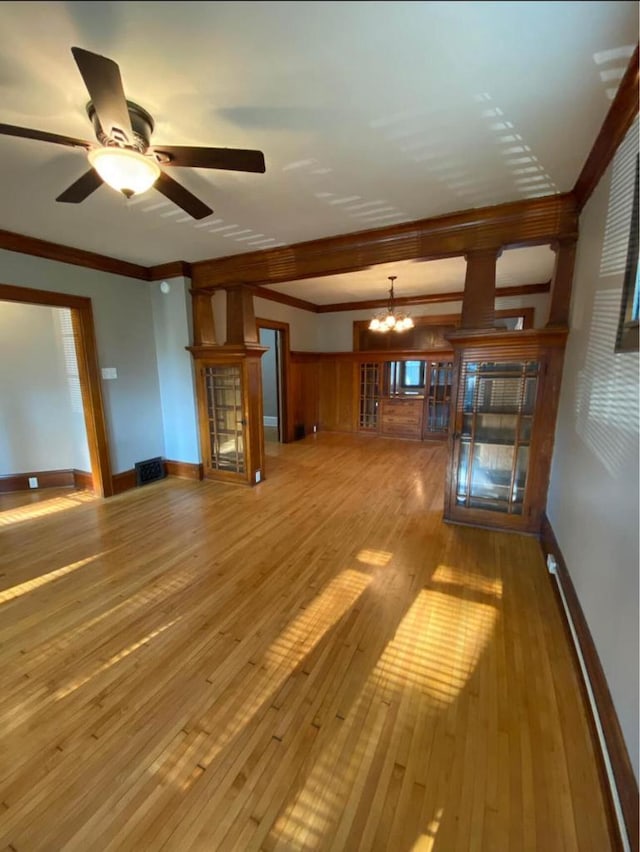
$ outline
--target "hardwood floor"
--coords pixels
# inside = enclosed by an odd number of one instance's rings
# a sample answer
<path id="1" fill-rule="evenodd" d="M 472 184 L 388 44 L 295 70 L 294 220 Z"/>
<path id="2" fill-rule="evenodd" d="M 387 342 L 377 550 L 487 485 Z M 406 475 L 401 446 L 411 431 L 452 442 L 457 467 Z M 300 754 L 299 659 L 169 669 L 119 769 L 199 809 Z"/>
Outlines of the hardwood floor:
<path id="1" fill-rule="evenodd" d="M 103 501 L 75 493 L 0 497 L 0 849 L 24 850 L 371 850 L 461 852 L 468 850 L 606 850 L 611 848 L 587 723 L 565 633 L 535 539 L 442 524 L 444 447 L 437 445 L 321 433 L 291 445 L 270 445 L 266 481 L 255 488 L 170 479 Z"/>

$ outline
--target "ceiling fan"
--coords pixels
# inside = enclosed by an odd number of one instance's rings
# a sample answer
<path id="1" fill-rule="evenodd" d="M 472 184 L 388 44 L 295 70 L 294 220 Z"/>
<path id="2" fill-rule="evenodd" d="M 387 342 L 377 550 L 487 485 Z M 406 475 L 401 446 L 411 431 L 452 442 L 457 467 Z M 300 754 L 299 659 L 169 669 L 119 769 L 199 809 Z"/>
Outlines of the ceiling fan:
<path id="1" fill-rule="evenodd" d="M 151 145 L 151 135 L 154 129 L 154 120 L 146 110 L 125 98 L 119 66 L 112 60 L 78 47 L 71 47 L 72 52 L 91 99 L 87 105 L 87 112 L 99 144 L 63 135 L 0 123 L 0 134 L 86 149 L 91 168 L 61 194 L 55 201 L 66 203 L 80 203 L 104 183 L 128 197 L 147 191 L 152 186 L 195 219 L 203 219 L 214 211 L 165 172 L 165 167 L 189 167 L 259 173 L 265 173 L 264 154 L 259 151 L 223 148 Z"/>

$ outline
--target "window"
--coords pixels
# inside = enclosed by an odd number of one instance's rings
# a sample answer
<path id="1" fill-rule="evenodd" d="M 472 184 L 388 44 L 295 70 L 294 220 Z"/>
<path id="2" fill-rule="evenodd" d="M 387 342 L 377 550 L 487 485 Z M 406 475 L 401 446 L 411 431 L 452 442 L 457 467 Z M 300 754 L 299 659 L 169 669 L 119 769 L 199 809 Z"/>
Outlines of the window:
<path id="1" fill-rule="evenodd" d="M 400 384 L 402 388 L 411 389 L 422 389 L 425 385 L 425 361 L 409 361 L 401 362 L 401 371 Z"/>
<path id="2" fill-rule="evenodd" d="M 619 323 L 616 341 L 616 351 L 638 351 L 639 347 L 638 329 L 639 325 L 639 288 L 638 265 L 639 241 L 639 163 L 637 158 L 636 165 L 634 193 L 630 232 L 624 281 L 623 286 Z"/>

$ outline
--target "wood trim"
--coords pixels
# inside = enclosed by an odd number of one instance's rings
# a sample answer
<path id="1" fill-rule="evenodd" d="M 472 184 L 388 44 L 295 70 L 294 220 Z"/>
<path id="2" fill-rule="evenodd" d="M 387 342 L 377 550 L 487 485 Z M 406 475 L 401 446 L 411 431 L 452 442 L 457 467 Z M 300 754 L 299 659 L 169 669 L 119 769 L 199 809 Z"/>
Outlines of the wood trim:
<path id="1" fill-rule="evenodd" d="M 639 812 L 639 790 L 615 708 L 595 644 L 565 560 L 548 517 L 543 514 L 540 541 L 543 555 L 553 554 L 557 563 L 557 570 L 581 649 L 595 701 L 617 789 L 629 842 L 632 850 L 638 852 L 640 823 Z M 605 770 L 604 761 L 595 723 L 573 643 L 570 641 L 580 681 L 583 686 L 583 696 L 594 744 L 594 750 L 598 758 L 600 778 L 607 809 L 612 837 L 619 839 L 616 848 L 623 848 L 615 815 L 612 795 Z M 563 606 L 555 582 L 553 585 L 570 640 L 569 628 Z"/>
<path id="2" fill-rule="evenodd" d="M 74 487 L 74 471 L 70 469 L 59 469 L 61 470 L 37 471 L 4 475 L 0 476 L 0 493 L 7 493 L 17 491 L 36 491 L 48 488 L 59 487 Z M 29 485 L 29 477 L 38 477 L 38 488 L 31 489 Z"/>
<path id="3" fill-rule="evenodd" d="M 638 46 L 636 46 L 624 76 L 599 132 L 572 191 L 580 212 L 583 208 L 606 170 L 615 153 L 638 113 L 639 85 L 639 69 Z"/>
<path id="4" fill-rule="evenodd" d="M 523 351 L 526 346 L 532 347 L 532 351 L 541 347 L 560 347 L 564 348 L 569 330 L 565 327 L 547 327 L 542 329 L 532 329 L 516 331 L 504 330 L 478 330 L 460 329 L 448 335 L 448 339 L 454 348 L 463 348 L 491 360 L 494 355 L 503 354 L 507 355 L 510 349 Z"/>
<path id="5" fill-rule="evenodd" d="M 133 278 L 145 281 L 149 280 L 149 271 L 146 267 L 100 254 L 47 241 L 5 230 L 0 230 L 0 249 L 31 255 L 69 264 Z"/>
<path id="6" fill-rule="evenodd" d="M 116 474 L 112 475 L 112 491 L 113 495 L 117 495 L 126 491 L 137 487 L 137 477 L 135 469 L 129 469 L 129 470 Z"/>
<path id="7" fill-rule="evenodd" d="M 239 281 L 267 285 L 313 277 L 356 271 L 378 264 L 410 259 L 433 259 L 465 254 L 469 251 L 497 247 L 509 247 L 544 244 L 566 237 L 576 237 L 578 229 L 578 211 L 572 193 L 565 193 L 470 210 L 386 227 L 309 241 L 288 246 L 207 260 L 192 264 L 194 287 L 205 289 Z"/>
<path id="8" fill-rule="evenodd" d="M 172 460 L 164 460 L 166 475 L 193 480 L 202 480 L 204 476 L 202 463 L 190 463 Z"/>
<path id="9" fill-rule="evenodd" d="M 501 249 L 488 249 L 481 251 L 472 251 L 466 255 L 466 271 L 460 323 L 462 328 L 478 328 L 489 329 L 494 326 L 495 314 L 496 282 L 496 265 Z"/>
<path id="10" fill-rule="evenodd" d="M 0 284 L 0 300 L 70 308 L 73 325 L 80 385 L 93 481 L 93 489 L 96 496 L 107 497 L 113 493 L 109 449 L 98 364 L 96 343 L 91 299 L 83 297 L 73 296 L 61 293 Z"/>
<path id="11" fill-rule="evenodd" d="M 270 329 L 282 332 L 282 353 L 283 359 L 281 375 L 282 380 L 281 387 L 281 407 L 284 422 L 281 424 L 280 435 L 282 443 L 288 443 L 294 441 L 294 424 L 293 401 L 291 393 L 291 360 L 290 337 L 290 323 L 262 318 L 256 318 L 256 324 L 258 331 L 258 338 L 260 329 Z"/>
<path id="12" fill-rule="evenodd" d="M 322 307 L 314 303 L 285 294 L 260 286 L 256 286 L 253 294 L 257 297 L 280 303 L 303 310 L 315 313 L 321 312 Z"/>
<path id="13" fill-rule="evenodd" d="M 577 245 L 576 240 L 566 240 L 555 244 L 553 248 L 555 252 L 555 259 L 550 302 L 549 307 L 549 316 L 547 324 L 551 326 L 559 325 L 564 326 L 568 325 L 569 319 L 574 270 Z"/>
<path id="14" fill-rule="evenodd" d="M 93 480 L 91 472 L 74 469 L 73 472 L 74 486 L 80 490 L 86 490 L 93 491 Z"/>
<path id="15" fill-rule="evenodd" d="M 182 277 L 191 278 L 191 265 L 185 261 L 175 261 L 149 267 L 147 270 L 147 280 L 154 281 L 182 276 Z"/>
<path id="16" fill-rule="evenodd" d="M 404 297 L 395 297 L 394 302 L 397 307 L 451 302 L 462 302 L 464 290 L 441 293 L 435 293 Z M 313 310 L 318 313 L 326 313 L 359 310 L 373 310 L 384 309 L 388 304 L 388 299 L 383 299 L 313 306 Z M 548 293 L 550 291 L 551 281 L 524 285 L 501 287 L 496 288 L 496 299 L 515 296 L 525 296 Z M 267 288 L 258 288 L 262 290 Z"/>

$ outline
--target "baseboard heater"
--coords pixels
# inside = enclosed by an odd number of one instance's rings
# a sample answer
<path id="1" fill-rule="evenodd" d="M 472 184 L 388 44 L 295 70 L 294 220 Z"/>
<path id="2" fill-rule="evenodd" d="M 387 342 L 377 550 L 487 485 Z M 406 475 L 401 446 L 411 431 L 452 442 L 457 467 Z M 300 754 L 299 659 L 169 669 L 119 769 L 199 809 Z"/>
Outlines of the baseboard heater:
<path id="1" fill-rule="evenodd" d="M 553 554 L 548 554 L 546 562 L 549 573 L 553 576 L 556 583 L 579 663 L 597 733 L 612 798 L 619 834 L 624 852 L 631 852 L 631 848 L 622 809 L 617 786 L 603 729 L 591 682 L 571 613 L 557 569 L 557 563 Z"/>
<path id="2" fill-rule="evenodd" d="M 166 477 L 166 470 L 162 457 L 157 457 L 135 463 L 136 481 L 136 485 L 139 486 L 160 480 Z"/>

